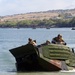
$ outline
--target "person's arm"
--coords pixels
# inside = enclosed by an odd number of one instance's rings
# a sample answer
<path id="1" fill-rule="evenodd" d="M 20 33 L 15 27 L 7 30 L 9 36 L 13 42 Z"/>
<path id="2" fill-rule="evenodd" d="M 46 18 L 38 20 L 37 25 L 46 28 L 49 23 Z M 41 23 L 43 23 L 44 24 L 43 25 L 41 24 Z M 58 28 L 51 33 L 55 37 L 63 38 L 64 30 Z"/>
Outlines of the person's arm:
<path id="1" fill-rule="evenodd" d="M 52 40 L 53 45 L 54 44 L 58 43 L 56 41 L 54 37 Z"/>
<path id="2" fill-rule="evenodd" d="M 62 37 L 62 41 L 61 44 L 66 45 L 66 43 Z"/>

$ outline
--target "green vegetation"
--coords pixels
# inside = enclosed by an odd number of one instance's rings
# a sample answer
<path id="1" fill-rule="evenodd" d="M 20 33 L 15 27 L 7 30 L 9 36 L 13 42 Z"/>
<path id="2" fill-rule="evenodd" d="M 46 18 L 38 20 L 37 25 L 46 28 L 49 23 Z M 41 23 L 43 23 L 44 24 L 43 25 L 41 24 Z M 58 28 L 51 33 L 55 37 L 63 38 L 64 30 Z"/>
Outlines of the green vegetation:
<path id="1" fill-rule="evenodd" d="M 13 21 L 5 21 L 1 23 L 0 22 L 0 27 L 14 27 L 12 28 L 17 27 L 27 27 L 25 28 L 32 27 L 74 27 L 75 25 L 75 17 L 71 19 L 52 19 L 46 20 L 48 19 L 40 20 L 28 20 L 16 21 L 17 22 Z"/>
<path id="2" fill-rule="evenodd" d="M 54 10 L 42 12 L 36 12 L 24 14 L 20 14 L 12 15 L 8 16 L 0 17 L 0 27 L 5 28 L 3 27 L 7 28 L 5 27 L 9 27 L 12 28 L 10 27 L 17 28 L 17 27 L 21 28 L 19 27 L 23 28 L 21 27 L 25 28 L 34 27 L 39 28 L 37 27 L 41 28 L 45 27 L 43 28 L 48 27 L 75 27 L 75 9 L 71 9 L 69 10 Z"/>

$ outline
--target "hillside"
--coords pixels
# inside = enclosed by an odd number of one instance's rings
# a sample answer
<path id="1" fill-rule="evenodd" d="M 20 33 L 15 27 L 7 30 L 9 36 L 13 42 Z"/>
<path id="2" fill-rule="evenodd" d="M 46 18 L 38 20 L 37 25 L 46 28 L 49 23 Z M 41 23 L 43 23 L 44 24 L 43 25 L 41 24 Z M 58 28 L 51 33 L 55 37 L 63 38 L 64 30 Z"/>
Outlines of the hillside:
<path id="1" fill-rule="evenodd" d="M 53 12 L 38 12 L 34 13 L 30 13 L 22 14 L 13 15 L 9 16 L 11 15 L 3 17 L 2 16 L 1 21 L 5 21 L 9 20 L 10 21 L 14 20 L 18 21 L 23 20 L 38 20 L 49 19 L 55 17 L 56 17 L 60 14 Z"/>
<path id="2" fill-rule="evenodd" d="M 70 14 L 72 15 L 70 16 L 75 16 L 75 9 L 68 9 L 66 10 L 52 10 L 40 12 L 33 12 L 22 14 L 18 14 L 12 15 L 4 16 L 0 18 L 1 21 L 5 21 L 10 20 L 8 21 L 15 20 L 19 21 L 22 20 L 40 20 L 53 18 L 58 17 L 59 14 L 67 14 L 65 13 Z"/>
<path id="3" fill-rule="evenodd" d="M 12 22 L 12 25 L 15 25 L 14 27 L 18 27 L 16 25 L 17 25 L 21 27 L 24 26 L 22 27 L 26 27 L 29 25 L 40 25 L 44 24 L 44 26 L 47 25 L 51 26 L 51 25 L 55 24 L 56 25 L 57 23 L 58 22 L 53 20 L 64 20 L 61 22 L 61 21 L 57 24 L 60 25 L 58 24 L 62 24 L 60 23 L 65 24 L 63 23 L 62 22 L 69 19 L 69 21 L 73 18 L 75 17 L 75 9 L 69 9 L 65 10 L 53 10 L 45 11 L 37 12 L 33 12 L 22 14 L 16 14 L 12 15 L 2 16 L 0 18 L 0 27 L 12 27 L 14 26 L 12 26 L 11 25 Z M 30 21 L 34 21 L 37 20 L 37 22 L 32 22 Z M 70 26 L 68 27 L 74 27 L 72 26 L 74 25 Z M 70 22 L 66 21 L 69 23 L 72 23 Z M 42 21 L 44 22 L 39 22 Z M 59 27 L 59 26 L 55 26 L 58 27 Z M 9 24 L 10 26 L 8 26 Z M 25 26 L 26 24 L 27 26 Z M 52 27 L 54 27 L 53 25 Z"/>

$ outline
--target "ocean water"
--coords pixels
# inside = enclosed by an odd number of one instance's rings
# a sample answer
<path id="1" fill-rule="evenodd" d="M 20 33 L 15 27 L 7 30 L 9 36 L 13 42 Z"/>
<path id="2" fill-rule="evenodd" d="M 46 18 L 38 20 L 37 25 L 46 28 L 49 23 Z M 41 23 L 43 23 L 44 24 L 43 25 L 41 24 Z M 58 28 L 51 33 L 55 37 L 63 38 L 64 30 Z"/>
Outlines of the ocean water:
<path id="1" fill-rule="evenodd" d="M 57 36 L 58 34 L 62 34 L 63 37 L 67 44 L 67 46 L 72 47 L 70 48 L 75 48 L 75 30 L 71 30 L 71 28 L 53 28 L 49 29 L 41 28 L 43 29 L 39 28 L 35 29 L 27 28 L 19 28 L 21 29 L 13 28 L 0 28 L 0 75 L 6 75 L 4 74 L 9 75 L 39 75 L 37 74 L 42 75 L 40 74 L 46 75 L 50 75 L 48 74 L 52 75 L 56 74 L 57 75 L 74 75 L 75 70 L 71 71 L 66 72 L 68 71 L 53 72 L 55 73 L 51 72 L 37 72 L 19 73 L 16 71 L 15 63 L 16 63 L 15 59 L 9 51 L 10 49 L 21 46 L 27 44 L 28 40 L 28 38 L 31 38 L 36 40 L 38 45 L 45 42 L 46 40 L 50 40 L 51 41 L 53 37 Z"/>

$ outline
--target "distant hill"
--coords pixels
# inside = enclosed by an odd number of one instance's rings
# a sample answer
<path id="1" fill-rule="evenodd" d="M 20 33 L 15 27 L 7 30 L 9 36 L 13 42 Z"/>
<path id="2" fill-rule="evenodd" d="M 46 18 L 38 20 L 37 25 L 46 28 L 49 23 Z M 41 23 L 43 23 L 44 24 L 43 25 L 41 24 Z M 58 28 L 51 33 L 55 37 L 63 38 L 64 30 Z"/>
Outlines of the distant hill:
<path id="1" fill-rule="evenodd" d="M 0 18 L 1 23 L 3 21 L 13 21 L 11 20 L 15 21 L 26 20 L 40 20 L 54 18 L 59 16 L 60 13 L 60 15 L 65 14 L 69 14 L 74 17 L 75 17 L 75 9 L 67 9 L 65 10 L 52 10 L 39 12 L 33 12 L 22 14 L 18 14 L 5 16 L 0 17 Z"/>
<path id="2" fill-rule="evenodd" d="M 19 21 L 22 20 L 38 20 L 49 19 L 53 17 L 57 17 L 59 14 L 55 12 L 34 12 L 32 13 L 20 14 L 13 15 L 5 16 L 1 18 L 1 21 L 5 21 L 10 20 L 8 21 L 15 20 Z"/>
<path id="3" fill-rule="evenodd" d="M 20 14 L 9 15 L 5 16 L 0 16 L 0 27 L 4 28 L 5 27 L 28 27 L 26 28 L 31 27 L 75 27 L 75 9 L 68 9 L 64 10 L 52 10 L 37 12 L 32 12 Z"/>

